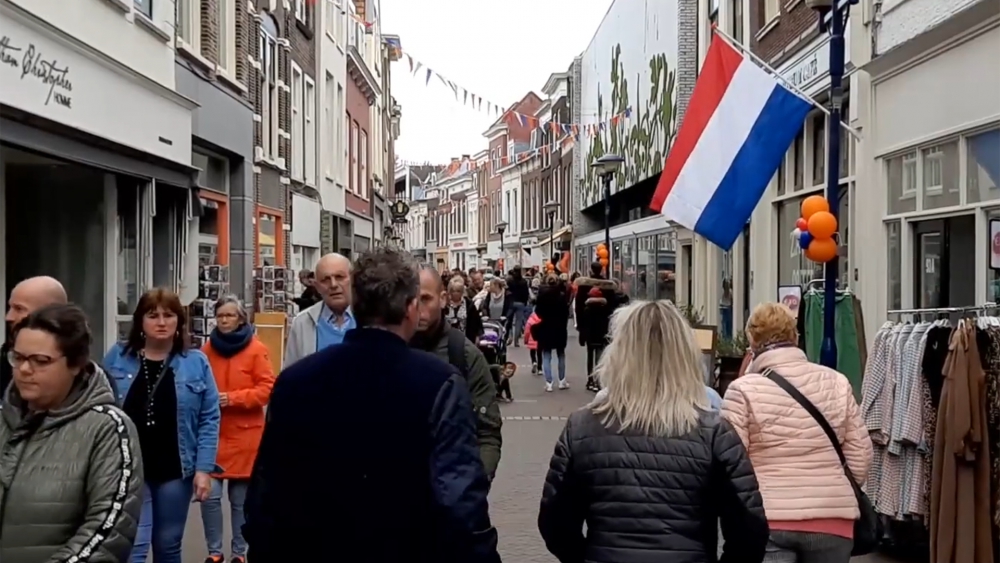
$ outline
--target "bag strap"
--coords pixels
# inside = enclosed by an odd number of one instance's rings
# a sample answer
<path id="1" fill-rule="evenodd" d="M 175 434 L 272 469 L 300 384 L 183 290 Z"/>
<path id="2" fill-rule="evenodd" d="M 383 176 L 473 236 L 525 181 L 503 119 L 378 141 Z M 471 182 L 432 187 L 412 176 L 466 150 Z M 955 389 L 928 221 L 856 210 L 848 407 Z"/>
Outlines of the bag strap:
<path id="1" fill-rule="evenodd" d="M 841 465 L 847 470 L 846 458 L 842 450 L 839 440 L 834 431 L 824 416 L 809 399 L 805 397 L 802 393 L 783 377 L 769 368 L 767 368 L 762 375 L 775 383 L 804 408 L 814 419 L 818 423 L 825 433 L 833 446 L 839 458 Z"/>

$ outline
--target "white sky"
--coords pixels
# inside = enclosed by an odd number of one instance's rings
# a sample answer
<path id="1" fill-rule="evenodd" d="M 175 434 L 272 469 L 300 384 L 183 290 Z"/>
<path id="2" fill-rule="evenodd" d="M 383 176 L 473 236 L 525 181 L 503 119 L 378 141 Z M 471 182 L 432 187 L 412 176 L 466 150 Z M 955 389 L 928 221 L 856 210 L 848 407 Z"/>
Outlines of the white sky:
<path id="1" fill-rule="evenodd" d="M 518 100 L 531 90 L 543 97 L 541 90 L 550 73 L 567 71 L 574 58 L 585 50 L 613 0 L 381 0 L 382 32 L 400 36 L 403 51 L 462 87 L 484 98 L 482 113 L 463 105 L 460 89 L 458 102 L 450 89 L 434 77 L 426 86 L 424 69 L 412 76 L 405 56 L 392 67 L 392 94 L 402 107 L 401 135 L 396 144 L 396 154 L 400 159 L 417 162 L 444 163 L 463 154 L 473 154 L 488 147 L 482 134 L 497 117 L 486 113 L 485 99 L 506 107 Z"/>

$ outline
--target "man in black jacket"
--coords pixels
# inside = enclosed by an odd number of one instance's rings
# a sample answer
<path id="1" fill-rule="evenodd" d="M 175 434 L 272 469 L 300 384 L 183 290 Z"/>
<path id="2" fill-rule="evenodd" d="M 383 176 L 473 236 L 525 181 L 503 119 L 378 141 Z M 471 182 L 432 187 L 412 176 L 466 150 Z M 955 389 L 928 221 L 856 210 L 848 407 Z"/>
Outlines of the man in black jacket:
<path id="1" fill-rule="evenodd" d="M 408 347 L 419 321 L 418 268 L 406 254 L 386 247 L 362 255 L 353 266 L 353 311 L 358 327 L 347 334 L 343 343 L 310 355 L 282 371 L 271 395 L 264 434 L 254 466 L 245 507 L 246 523 L 242 529 L 249 546 L 248 563 L 262 563 L 351 558 L 371 563 L 500 563 L 496 532 L 489 520 L 487 499 L 488 485 L 476 440 L 476 425 L 469 393 L 457 370 L 430 354 Z"/>
<path id="2" fill-rule="evenodd" d="M 609 327 L 609 320 L 614 311 L 621 303 L 622 298 L 618 291 L 617 283 L 603 278 L 602 272 L 603 268 L 599 262 L 593 262 L 589 278 L 582 276 L 576 279 L 577 289 L 574 306 L 580 345 L 587 347 L 587 366 L 588 372 L 587 389 L 596 392 L 600 390 L 600 385 L 593 376 L 593 371 L 607 343 Z"/>
<path id="3" fill-rule="evenodd" d="M 13 327 L 19 322 L 35 311 L 49 305 L 64 304 L 68 301 L 67 294 L 61 283 L 55 279 L 47 276 L 40 276 L 27 279 L 17 284 L 11 292 L 5 319 L 5 341 L 0 347 L 0 397 L 0 401 L 5 395 L 6 390 L 13 378 L 13 369 L 7 358 L 8 353 L 12 346 L 11 336 Z"/>
<path id="4" fill-rule="evenodd" d="M 514 346 L 519 347 L 525 324 L 530 313 L 528 306 L 530 300 L 531 294 L 529 282 L 523 276 L 521 266 L 515 266 L 511 272 L 510 278 L 508 282 L 508 290 L 511 294 L 513 304 L 512 307 L 513 318 L 512 323 L 513 332 L 512 337 Z"/>

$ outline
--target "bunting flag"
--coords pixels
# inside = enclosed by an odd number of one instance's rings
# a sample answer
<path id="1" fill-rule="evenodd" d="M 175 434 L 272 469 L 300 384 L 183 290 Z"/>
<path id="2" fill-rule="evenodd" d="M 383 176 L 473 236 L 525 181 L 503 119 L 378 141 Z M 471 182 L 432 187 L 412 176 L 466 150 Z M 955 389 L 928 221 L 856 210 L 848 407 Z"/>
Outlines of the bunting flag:
<path id="1" fill-rule="evenodd" d="M 617 125 L 621 120 L 628 119 L 631 115 L 631 106 L 619 113 L 593 123 L 566 123 L 551 121 L 541 122 L 538 117 L 506 109 L 506 106 L 490 101 L 442 75 L 404 51 L 396 41 L 390 45 L 406 59 L 409 72 L 414 76 L 423 80 L 425 86 L 429 86 L 434 78 L 452 92 L 456 102 L 480 112 L 484 111 L 492 117 L 499 118 L 506 115 L 520 125 L 551 130 L 553 134 L 571 135 L 576 138 L 581 134 L 594 136 L 608 125 Z"/>

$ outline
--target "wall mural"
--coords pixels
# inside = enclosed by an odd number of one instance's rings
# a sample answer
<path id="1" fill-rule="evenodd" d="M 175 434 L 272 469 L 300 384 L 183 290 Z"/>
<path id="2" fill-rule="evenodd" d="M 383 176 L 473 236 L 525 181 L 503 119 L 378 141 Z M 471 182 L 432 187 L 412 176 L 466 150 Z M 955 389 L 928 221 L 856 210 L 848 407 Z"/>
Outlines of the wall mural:
<path id="1" fill-rule="evenodd" d="M 632 108 L 632 114 L 628 119 L 606 124 L 596 132 L 581 135 L 581 149 L 584 155 L 581 201 L 583 209 L 603 200 L 601 181 L 590 167 L 590 163 L 604 154 L 611 153 L 625 157 L 625 164 L 612 182 L 612 194 L 659 173 L 662 169 L 667 152 L 674 142 L 678 125 L 676 118 L 677 98 L 677 3 L 672 1 L 644 2 L 618 0 L 613 5 L 582 59 L 581 102 L 582 123 L 587 124 Z"/>

